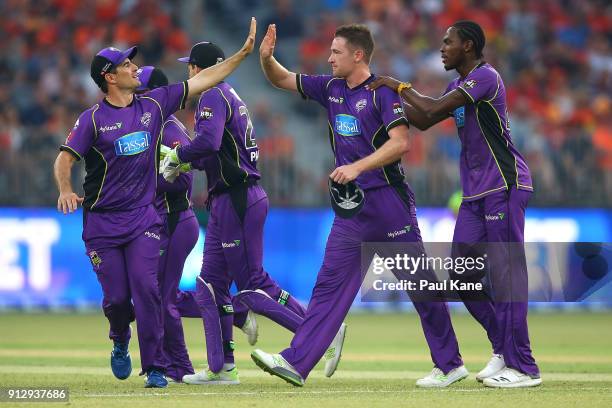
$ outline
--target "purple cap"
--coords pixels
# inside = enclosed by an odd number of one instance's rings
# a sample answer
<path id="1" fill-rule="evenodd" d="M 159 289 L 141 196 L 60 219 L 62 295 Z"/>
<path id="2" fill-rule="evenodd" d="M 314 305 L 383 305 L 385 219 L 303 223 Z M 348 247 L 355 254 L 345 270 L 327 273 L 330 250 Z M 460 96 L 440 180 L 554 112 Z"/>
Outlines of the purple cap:
<path id="1" fill-rule="evenodd" d="M 140 67 L 137 71 L 138 78 L 141 84 L 137 89 L 139 91 L 145 90 L 149 88 L 149 81 L 151 77 L 154 67 L 152 66 L 142 66 L 144 67 Z"/>
<path id="2" fill-rule="evenodd" d="M 134 46 L 127 49 L 128 50 L 122 51 L 113 47 L 107 47 L 98 52 L 92 61 L 90 74 L 93 80 L 100 86 L 104 81 L 105 74 L 110 72 L 115 67 L 123 62 L 126 58 L 131 59 L 137 54 L 137 47 Z"/>
<path id="3" fill-rule="evenodd" d="M 120 64 L 127 58 L 131 60 L 137 53 L 137 47 L 133 46 L 124 51 L 118 49 L 113 47 L 108 47 L 103 49 L 96 54 L 96 56 L 101 56 L 113 64 L 106 69 L 110 70 L 111 68 Z"/>

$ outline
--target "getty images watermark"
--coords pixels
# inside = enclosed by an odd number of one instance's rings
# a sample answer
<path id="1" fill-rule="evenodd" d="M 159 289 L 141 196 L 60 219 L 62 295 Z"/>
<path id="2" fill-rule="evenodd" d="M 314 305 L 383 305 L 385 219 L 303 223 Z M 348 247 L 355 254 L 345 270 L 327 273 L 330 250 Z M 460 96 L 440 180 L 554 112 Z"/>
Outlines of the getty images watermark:
<path id="1" fill-rule="evenodd" d="M 404 253 L 387 257 L 382 257 L 377 254 L 372 258 L 371 273 L 379 277 L 373 281 L 372 288 L 376 291 L 426 291 L 480 291 L 484 289 L 483 282 L 466 282 L 459 279 L 446 279 L 439 281 L 433 278 L 432 272 L 443 270 L 450 274 L 461 275 L 465 273 L 471 273 L 484 274 L 486 266 L 487 254 L 475 257 L 469 256 L 446 257 L 434 256 L 428 256 L 424 253 L 414 256 Z M 385 273 L 392 273 L 398 279 L 394 282 L 383 280 Z"/>
<path id="2" fill-rule="evenodd" d="M 368 242 L 361 245 L 361 271 L 362 275 L 361 302 L 446 301 L 473 301 L 522 302 L 530 301 L 543 302 L 600 302 L 612 304 L 612 243 L 564 242 L 546 242 L 436 243 L 385 242 L 381 243 Z"/>

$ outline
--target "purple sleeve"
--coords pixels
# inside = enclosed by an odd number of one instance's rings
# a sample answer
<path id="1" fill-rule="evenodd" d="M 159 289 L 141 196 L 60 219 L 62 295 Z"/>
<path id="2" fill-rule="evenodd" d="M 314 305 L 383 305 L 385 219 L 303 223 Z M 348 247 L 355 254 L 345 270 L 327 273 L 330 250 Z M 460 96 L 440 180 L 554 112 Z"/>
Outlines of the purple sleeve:
<path id="1" fill-rule="evenodd" d="M 446 89 L 442 94 L 441 96 L 443 96 L 450 92 L 453 88 L 454 90 L 454 81 L 447 85 Z"/>
<path id="2" fill-rule="evenodd" d="M 163 175 L 158 175 L 157 193 L 174 193 L 187 192 L 192 183 L 193 177 L 191 173 L 181 173 L 174 182 L 170 183 L 164 179 Z"/>
<path id="3" fill-rule="evenodd" d="M 177 111 L 184 108 L 187 99 L 188 91 L 188 85 L 186 80 L 184 82 L 157 88 L 145 94 L 143 97 L 147 97 L 155 100 L 161 109 L 164 121 L 171 115 Z"/>
<path id="4" fill-rule="evenodd" d="M 164 123 L 162 137 L 162 144 L 172 148 L 178 145 L 183 146 L 189 144 L 190 140 L 186 132 L 186 130 L 174 116 L 172 116 Z M 179 177 L 172 183 L 167 182 L 162 175 L 158 175 L 158 192 L 165 193 L 178 193 L 182 191 L 187 191 L 190 186 L 191 186 L 193 177 L 191 173 L 181 173 Z"/>
<path id="5" fill-rule="evenodd" d="M 220 150 L 221 142 L 225 124 L 231 114 L 231 107 L 219 88 L 213 88 L 201 95 L 195 115 L 195 137 L 190 144 L 186 145 L 180 147 L 178 153 L 179 159 L 183 162 L 190 162 L 210 155 Z"/>
<path id="6" fill-rule="evenodd" d="M 333 77 L 329 75 L 316 75 L 296 74 L 296 81 L 297 89 L 304 99 L 312 99 L 318 102 L 325 107 L 328 108 L 328 86 Z"/>
<path id="7" fill-rule="evenodd" d="M 457 87 L 460 91 L 464 93 L 472 103 L 482 100 L 493 99 L 498 91 L 499 86 L 498 79 L 498 74 L 484 67 L 473 70 L 467 77 L 464 82 Z"/>
<path id="8" fill-rule="evenodd" d="M 386 87 L 381 87 L 375 91 L 374 102 L 375 100 L 376 107 L 380 113 L 383 124 L 387 132 L 394 127 L 400 125 L 404 125 L 408 126 L 408 121 L 404 114 L 403 105 L 399 96 L 396 92 Z"/>
<path id="9" fill-rule="evenodd" d="M 96 137 L 96 131 L 94 119 L 94 112 L 98 109 L 98 105 L 97 105 L 83 112 L 76 121 L 74 126 L 68 135 L 64 144 L 60 145 L 60 150 L 70 152 L 79 162 L 91 147 Z"/>

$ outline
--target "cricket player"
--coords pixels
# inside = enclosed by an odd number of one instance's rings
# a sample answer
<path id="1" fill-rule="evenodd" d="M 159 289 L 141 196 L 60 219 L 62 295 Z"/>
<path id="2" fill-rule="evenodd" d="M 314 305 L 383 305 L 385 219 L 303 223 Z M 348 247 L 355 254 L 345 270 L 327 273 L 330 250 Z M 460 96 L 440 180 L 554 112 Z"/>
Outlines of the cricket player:
<path id="1" fill-rule="evenodd" d="M 192 176 L 191 172 L 183 172 L 171 183 L 167 182 L 162 175 L 158 175 L 155 205 L 157 213 L 161 220 L 160 237 L 160 249 L 159 278 L 163 315 L 164 337 L 163 349 L 168 361 L 166 376 L 176 382 L 181 382 L 183 375 L 194 373 L 185 343 L 181 317 L 176 307 L 178 287 L 186 259 L 196 243 L 199 235 L 199 225 L 191 206 Z M 162 127 L 161 145 L 169 148 L 190 143 L 190 139 L 186 128 L 174 115 L 170 115 L 165 121 Z M 137 72 L 141 85 L 137 90 L 143 92 L 149 91 L 168 85 L 168 80 L 163 71 L 152 66 L 143 66 Z"/>
<path id="2" fill-rule="evenodd" d="M 262 267 L 263 253 L 263 228 L 268 209 L 268 197 L 258 182 L 260 175 L 257 166 L 259 152 L 249 111 L 235 90 L 225 81 L 201 95 L 195 115 L 195 137 L 189 145 L 178 146 L 164 158 L 161 169 L 164 173 L 182 163 L 200 161 L 202 169 L 206 171 L 209 191 L 210 216 L 206 234 L 202 273 L 197 277 L 195 299 L 204 321 L 208 361 L 208 369 L 193 375 L 184 375 L 183 382 L 191 384 L 239 384 L 238 372 L 234 362 L 233 321 L 234 308 L 229 290 L 233 280 L 239 291 L 234 297 L 234 303 L 239 302 L 255 313 L 264 315 L 291 331 L 295 331 L 304 318 L 305 310 L 289 293 L 281 289 Z M 193 46 L 190 55 L 178 60 L 188 64 L 189 77 L 224 60 L 224 52 L 216 45 L 209 42 L 202 42 Z"/>
<path id="3" fill-rule="evenodd" d="M 125 379 L 131 374 L 131 360 L 128 350 L 131 320 L 137 319 L 142 370 L 147 376 L 145 387 L 167 387 L 167 381 L 164 376 L 167 364 L 163 351 L 163 328 L 160 292 L 157 277 L 159 261 L 161 223 L 154 206 L 156 190 L 159 141 L 164 122 L 175 111 L 184 107 L 186 100 L 210 88 L 232 72 L 253 49 L 256 23 L 253 17 L 247 40 L 240 51 L 224 62 L 182 83 L 158 88 L 142 96 L 134 94 L 140 84 L 137 74 L 137 67 L 132 61 L 137 52 L 136 46 L 123 51 L 111 47 L 102 49 L 92 60 L 91 77 L 105 94 L 104 99 L 82 113 L 62 146 L 54 166 L 54 174 L 59 189 L 58 210 L 65 214 L 75 212 L 79 203 L 83 205 L 83 238 L 87 252 L 103 290 L 103 310 L 110 323 L 109 337 L 114 343 L 111 359 L 111 368 L 116 378 Z M 85 197 L 79 197 L 72 189 L 70 178 L 73 163 L 85 159 L 86 173 L 84 185 Z"/>
<path id="4" fill-rule="evenodd" d="M 275 60 L 273 53 L 276 41 L 276 26 L 271 24 L 260 46 L 260 62 L 265 75 L 275 87 L 300 93 L 303 98 L 314 100 L 328 110 L 329 134 L 337 168 L 330 174 L 332 197 L 343 187 L 350 196 L 364 196 L 359 201 L 347 206 L 348 212 L 337 211 L 327 243 L 323 264 L 319 272 L 304 321 L 297 330 L 290 346 L 279 354 L 269 354 L 257 349 L 251 355 L 256 364 L 266 371 L 296 386 L 301 386 L 338 330 L 360 288 L 362 277 L 360 263 L 362 242 L 411 242 L 422 245 L 415 210 L 413 193 L 404 181 L 400 160 L 410 145 L 407 121 L 403 114 L 399 98 L 394 91 L 384 88 L 379 91 L 368 90 L 365 86 L 375 79 L 368 66 L 375 46 L 370 32 L 365 25 L 343 25 L 336 30 L 329 59 L 333 75 L 307 75 L 290 72 Z M 462 362 L 446 302 L 413 302 L 419 314 L 434 364 L 440 369 L 436 383 L 424 385 L 443 387 L 465 378 L 468 373 Z M 388 233 L 401 230 L 400 235 Z"/>
<path id="5" fill-rule="evenodd" d="M 410 123 L 423 130 L 449 117 L 454 117 L 462 147 L 460 159 L 460 173 L 464 199 L 460 206 L 453 239 L 453 253 L 459 257 L 465 244 L 489 242 L 498 243 L 489 247 L 497 256 L 488 258 L 495 299 L 483 295 L 479 301 L 464 299 L 464 303 L 470 312 L 485 329 L 493 347 L 493 356 L 487 365 L 476 377 L 487 386 L 508 388 L 537 386 L 541 383 L 540 372 L 531 352 L 527 322 L 527 268 L 523 251 L 525 210 L 533 190 L 531 176 L 525 160 L 512 143 L 506 103 L 506 91 L 500 74 L 482 58 L 485 38 L 482 28 L 473 21 L 458 21 L 447 29 L 440 50 L 445 70 L 456 70 L 459 75 L 448 86 L 442 97 L 434 98 L 420 94 L 410 84 L 386 77 L 379 78 L 368 86 L 372 90 L 383 85 L 399 94 L 406 103 L 406 115 Z M 507 246 L 508 250 L 501 243 L 521 243 Z"/>
<path id="6" fill-rule="evenodd" d="M 202 317 L 195 301 L 195 293 L 191 291 L 180 291 L 178 287 L 186 259 L 197 242 L 199 234 L 199 224 L 191 206 L 191 196 L 193 179 L 190 165 L 185 165 L 184 170 L 170 184 L 162 175 L 158 176 L 156 208 L 162 223 L 161 234 L 159 279 L 164 315 L 164 351 L 168 360 L 166 377 L 180 383 L 185 374 L 195 374 L 185 344 L 181 317 Z M 185 127 L 173 114 L 164 123 L 162 130 L 162 148 L 166 151 L 179 145 L 188 145 L 191 140 Z M 141 85 L 136 91 L 146 92 L 169 84 L 166 75 L 158 68 L 151 66 L 144 66 L 137 70 Z M 235 314 L 239 317 L 234 319 L 234 325 L 242 329 L 247 335 L 253 345 L 257 339 L 257 324 L 253 313 L 237 301 L 234 307 L 241 310 Z M 195 167 L 202 166 L 198 162 L 194 162 Z"/>

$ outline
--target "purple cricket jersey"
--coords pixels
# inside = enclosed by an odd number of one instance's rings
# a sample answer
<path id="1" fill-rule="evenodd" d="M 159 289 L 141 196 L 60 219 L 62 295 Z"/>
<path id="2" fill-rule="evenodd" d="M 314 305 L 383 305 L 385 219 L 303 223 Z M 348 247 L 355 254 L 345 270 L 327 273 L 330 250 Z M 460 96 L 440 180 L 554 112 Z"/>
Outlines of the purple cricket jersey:
<path id="1" fill-rule="evenodd" d="M 179 212 L 188 209 L 191 205 L 190 201 L 192 189 L 192 185 L 193 177 L 191 172 L 183 173 L 172 183 L 167 182 L 162 175 L 158 175 L 158 179 L 157 194 L 155 204 L 158 214 L 165 214 Z M 165 122 L 163 126 L 161 144 L 171 148 L 188 145 L 191 142 L 186 127 L 172 114 Z"/>
<path id="2" fill-rule="evenodd" d="M 464 78 L 458 77 L 449 84 L 445 93 L 457 89 L 469 99 L 470 103 L 456 109 L 453 114 L 461 142 L 460 171 L 464 200 L 468 201 L 477 200 L 488 194 L 508 189 L 512 186 L 522 190 L 533 191 L 532 183 L 529 169 L 524 159 L 512 143 L 507 112 L 505 87 L 499 73 L 489 64 L 483 62 L 476 67 Z"/>
<path id="3" fill-rule="evenodd" d="M 178 151 L 178 155 L 181 161 L 193 163 L 195 167 L 206 170 L 209 191 L 213 193 L 223 191 L 228 188 L 245 182 L 249 179 L 257 180 L 261 177 L 257 169 L 257 161 L 259 157 L 259 151 L 255 138 L 255 134 L 247 107 L 232 87 L 224 81 L 204 93 L 200 97 L 197 109 L 195 113 L 195 137 L 189 145 L 181 146 Z"/>
<path id="4" fill-rule="evenodd" d="M 352 89 L 348 87 L 345 80 L 327 75 L 312 75 L 298 74 L 296 79 L 298 90 L 304 99 L 313 99 L 328 110 L 328 128 L 330 141 L 335 157 L 336 166 L 347 165 L 371 154 L 383 145 L 389 138 L 388 131 L 398 125 L 408 125 L 399 96 L 393 90 L 383 87 L 373 91 L 364 87 L 376 77 L 372 74 L 367 80 Z M 356 178 L 356 183 L 365 190 L 404 182 L 404 175 L 400 160 L 380 168 L 363 173 Z"/>
<path id="5" fill-rule="evenodd" d="M 81 114 L 73 129 L 60 149 L 73 154 L 77 160 L 85 159 L 86 174 L 84 184 L 85 198 L 82 206 L 88 211 L 128 211 L 153 204 L 156 193 L 159 139 L 164 122 L 176 111 L 183 108 L 188 94 L 187 82 L 156 88 L 144 95 L 135 95 L 131 104 L 122 108 L 111 105 L 106 99 L 90 108 Z"/>

